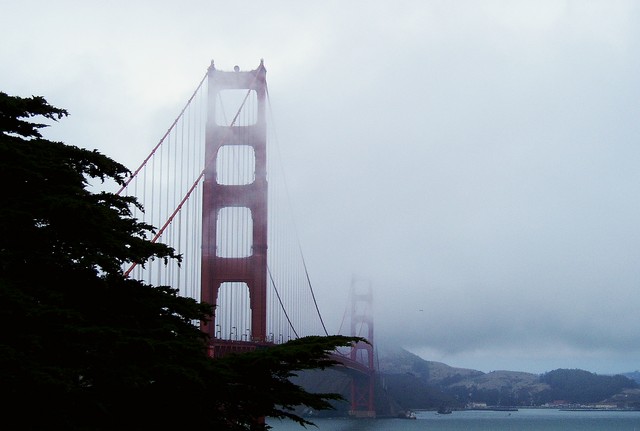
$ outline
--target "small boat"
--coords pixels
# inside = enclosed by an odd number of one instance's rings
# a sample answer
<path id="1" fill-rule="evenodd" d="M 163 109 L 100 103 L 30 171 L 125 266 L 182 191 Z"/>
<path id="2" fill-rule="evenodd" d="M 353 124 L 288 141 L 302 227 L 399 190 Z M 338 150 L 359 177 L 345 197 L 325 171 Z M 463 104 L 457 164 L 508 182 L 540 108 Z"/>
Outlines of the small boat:
<path id="1" fill-rule="evenodd" d="M 437 411 L 438 414 L 450 414 L 452 413 L 452 409 L 448 407 L 444 406 L 441 406 Z"/>
<path id="2" fill-rule="evenodd" d="M 398 417 L 406 419 L 417 419 L 415 413 L 412 411 L 405 411 L 405 412 L 398 415 Z"/>

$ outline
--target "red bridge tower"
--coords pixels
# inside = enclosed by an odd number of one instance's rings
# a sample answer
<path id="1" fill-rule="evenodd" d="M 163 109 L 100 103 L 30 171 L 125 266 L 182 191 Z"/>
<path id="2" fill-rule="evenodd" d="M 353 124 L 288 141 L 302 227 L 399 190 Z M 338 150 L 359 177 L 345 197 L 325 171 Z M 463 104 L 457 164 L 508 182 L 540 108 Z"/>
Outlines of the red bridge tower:
<path id="1" fill-rule="evenodd" d="M 267 304 L 267 223 L 266 125 L 265 112 L 266 82 L 266 70 L 262 61 L 257 69 L 250 71 L 240 71 L 236 65 L 235 71 L 221 71 L 214 68 L 213 61 L 208 71 L 208 108 L 205 141 L 205 157 L 206 163 L 203 188 L 201 301 L 216 305 L 220 288 L 223 283 L 247 287 L 249 294 L 250 318 L 250 333 L 246 337 L 246 344 L 266 342 Z M 226 237 L 232 237 L 238 233 L 222 231 L 236 225 L 220 223 L 223 213 L 232 213 L 242 211 L 250 215 L 250 232 L 246 234 L 247 252 L 225 253 L 221 246 Z M 230 154 L 248 154 L 253 168 L 250 175 L 236 175 L 232 170 L 240 169 L 222 160 Z M 241 96 L 238 110 L 228 118 L 223 116 L 218 105 L 222 93 L 234 93 Z M 214 310 L 214 317 L 211 322 L 202 324 L 202 329 L 209 334 L 213 348 L 211 354 L 215 356 L 217 347 L 224 351 L 225 342 L 214 325 L 219 308 Z M 252 110 L 248 118 L 243 111 Z M 231 342 L 226 340 L 227 349 Z M 243 120 L 239 125 L 242 112 Z"/>

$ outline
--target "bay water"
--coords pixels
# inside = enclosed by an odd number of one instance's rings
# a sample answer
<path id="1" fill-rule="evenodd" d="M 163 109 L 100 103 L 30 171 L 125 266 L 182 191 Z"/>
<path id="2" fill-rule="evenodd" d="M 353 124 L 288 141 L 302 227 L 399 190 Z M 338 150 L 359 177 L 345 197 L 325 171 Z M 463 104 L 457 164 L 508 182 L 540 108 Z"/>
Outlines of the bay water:
<path id="1" fill-rule="evenodd" d="M 520 409 L 516 411 L 481 411 L 475 410 L 455 411 L 450 414 L 438 414 L 432 411 L 416 411 L 416 420 L 408 419 L 391 419 L 310 418 L 318 427 L 307 426 L 306 430 L 332 431 L 488 431 L 640 431 L 640 411 L 567 411 L 551 409 Z M 305 431 L 303 427 L 290 421 L 266 420 L 274 431 Z"/>

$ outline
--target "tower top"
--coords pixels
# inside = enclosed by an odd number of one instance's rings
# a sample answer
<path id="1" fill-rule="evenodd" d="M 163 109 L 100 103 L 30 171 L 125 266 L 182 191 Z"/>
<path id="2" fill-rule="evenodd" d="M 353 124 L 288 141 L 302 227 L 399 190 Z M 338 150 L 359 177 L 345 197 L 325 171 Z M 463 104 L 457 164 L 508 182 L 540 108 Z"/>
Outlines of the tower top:
<path id="1" fill-rule="evenodd" d="M 264 64 L 264 59 L 262 58 L 261 57 L 259 65 L 256 69 L 247 72 L 263 72 L 266 70 Z M 210 63 L 210 65 L 208 69 L 209 72 L 216 71 L 223 71 L 219 69 L 216 69 L 214 60 L 212 59 Z M 234 72 L 240 72 L 240 67 L 236 64 L 233 69 Z"/>

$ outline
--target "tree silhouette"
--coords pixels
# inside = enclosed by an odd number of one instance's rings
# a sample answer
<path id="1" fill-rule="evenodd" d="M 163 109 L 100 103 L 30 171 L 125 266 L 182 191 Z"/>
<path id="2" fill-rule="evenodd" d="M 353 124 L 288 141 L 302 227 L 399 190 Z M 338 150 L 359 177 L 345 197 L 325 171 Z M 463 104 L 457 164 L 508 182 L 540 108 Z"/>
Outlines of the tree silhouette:
<path id="1" fill-rule="evenodd" d="M 327 401 L 337 398 L 331 394 L 309 394 L 287 379 L 298 370 L 332 365 L 327 353 L 356 339 L 344 337 L 311 337 L 240 356 L 214 360 L 206 357 L 206 335 L 191 322 L 211 318 L 211 305 L 178 296 L 177 290 L 164 286 L 152 286 L 124 277 L 121 269 L 124 262 L 143 264 L 151 259 L 181 259 L 171 247 L 146 240 L 154 228 L 133 218 L 131 208 L 138 205 L 135 199 L 106 192 L 90 193 L 88 182 L 112 180 L 121 185 L 129 172 L 126 167 L 98 152 L 44 139 L 39 131 L 47 124 L 28 121 L 34 116 L 57 122 L 69 113 L 51 105 L 42 97 L 20 98 L 0 92 L 0 180 L 4 194 L 0 208 L 0 394 L 4 401 L 0 406 L 2 429 L 120 430 L 176 427 L 239 430 L 264 428 L 259 419 L 265 416 L 288 417 L 302 424 L 309 423 L 294 413 L 293 407 L 302 404 L 318 409 L 330 407 Z"/>

